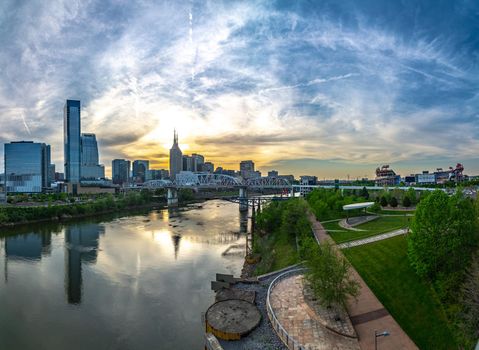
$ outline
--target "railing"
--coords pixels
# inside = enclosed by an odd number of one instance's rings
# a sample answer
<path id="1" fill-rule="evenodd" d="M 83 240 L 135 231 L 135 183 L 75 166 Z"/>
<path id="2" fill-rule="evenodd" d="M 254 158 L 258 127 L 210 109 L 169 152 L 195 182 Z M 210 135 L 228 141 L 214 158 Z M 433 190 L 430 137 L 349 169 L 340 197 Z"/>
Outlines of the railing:
<path id="1" fill-rule="evenodd" d="M 283 273 L 277 276 L 271 283 L 269 287 L 267 292 L 266 307 L 268 316 L 273 327 L 276 332 L 285 345 L 291 350 L 306 350 L 306 348 L 300 344 L 286 331 L 277 318 L 272 308 L 270 301 L 270 295 L 275 286 L 281 281 L 286 278 L 300 273 L 306 271 L 306 268 L 300 268 L 298 269 L 290 270 Z"/>

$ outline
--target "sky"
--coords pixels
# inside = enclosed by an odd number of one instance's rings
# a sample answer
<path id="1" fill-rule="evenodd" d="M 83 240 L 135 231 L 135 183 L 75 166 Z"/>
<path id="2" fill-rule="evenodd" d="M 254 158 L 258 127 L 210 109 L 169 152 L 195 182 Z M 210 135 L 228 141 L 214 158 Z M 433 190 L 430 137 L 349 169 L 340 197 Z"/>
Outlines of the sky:
<path id="1" fill-rule="evenodd" d="M 263 173 L 274 168 L 283 174 L 316 175 L 320 178 L 372 177 L 377 166 L 389 163 L 400 175 L 463 163 L 467 174 L 479 174 L 479 2 L 473 0 L 459 1 L 347 1 L 274 1 L 192 0 L 188 1 L 64 0 L 2 0 L 0 6 L 0 143 L 22 140 L 44 142 L 52 145 L 52 156 L 58 171 L 63 171 L 63 108 L 66 99 L 80 99 L 82 104 L 82 132 L 96 133 L 100 149 L 100 158 L 109 175 L 113 158 L 150 159 L 150 168 L 167 168 L 174 127 L 178 132 L 183 153 L 200 153 L 216 165 L 238 170 L 240 160 L 252 159 Z M 3 168 L 3 150 L 1 146 L 0 164 Z"/>

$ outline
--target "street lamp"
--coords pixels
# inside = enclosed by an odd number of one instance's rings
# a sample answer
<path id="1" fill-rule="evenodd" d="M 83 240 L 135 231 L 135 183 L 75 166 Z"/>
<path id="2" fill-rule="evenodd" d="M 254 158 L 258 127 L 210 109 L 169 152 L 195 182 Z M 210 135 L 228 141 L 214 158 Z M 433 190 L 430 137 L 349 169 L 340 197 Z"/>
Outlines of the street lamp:
<path id="1" fill-rule="evenodd" d="M 391 334 L 387 331 L 384 331 L 380 333 L 379 334 L 377 330 L 374 331 L 375 337 L 375 350 L 377 350 L 377 338 L 383 336 L 388 336 Z"/>

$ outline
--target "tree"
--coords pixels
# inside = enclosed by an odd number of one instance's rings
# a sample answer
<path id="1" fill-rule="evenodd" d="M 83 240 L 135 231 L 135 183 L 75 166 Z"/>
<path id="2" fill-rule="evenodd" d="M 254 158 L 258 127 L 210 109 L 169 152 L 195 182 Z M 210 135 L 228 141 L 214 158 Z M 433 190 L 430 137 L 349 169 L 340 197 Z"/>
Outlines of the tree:
<path id="1" fill-rule="evenodd" d="M 465 198 L 459 190 L 454 196 L 449 196 L 441 190 L 436 190 L 424 198 L 418 205 L 411 227 L 411 232 L 408 236 L 408 254 L 410 262 L 413 267 L 420 276 L 429 278 L 433 281 L 438 280 L 439 289 L 446 292 L 456 284 L 460 278 L 460 273 L 464 271 L 469 264 L 472 255 L 478 244 L 478 225 L 475 205 L 469 198 Z M 443 285 L 447 282 L 448 286 Z"/>
<path id="2" fill-rule="evenodd" d="M 382 196 L 380 200 L 380 203 L 382 207 L 386 207 L 388 204 L 387 198 L 384 196 Z"/>
<path id="3" fill-rule="evenodd" d="M 404 196 L 404 198 L 409 198 L 411 204 L 409 205 L 415 205 L 417 203 L 416 190 L 415 192 L 414 188 L 410 187 L 406 192 Z"/>
<path id="4" fill-rule="evenodd" d="M 398 206 L 398 202 L 396 197 L 392 196 L 394 197 L 391 197 L 390 202 L 389 201 L 390 206 L 394 208 Z"/>
<path id="5" fill-rule="evenodd" d="M 462 327 L 467 335 L 468 338 L 475 340 L 479 338 L 479 256 L 476 256 L 473 261 L 468 271 L 466 279 L 462 289 L 462 300 L 463 310 L 460 315 L 462 322 Z"/>
<path id="6" fill-rule="evenodd" d="M 405 207 L 410 207 L 411 205 L 412 204 L 410 199 L 409 196 L 405 195 L 402 201 L 402 205 Z"/>
<path id="7" fill-rule="evenodd" d="M 334 246 L 327 242 L 320 245 L 315 245 L 311 247 L 307 254 L 307 260 L 306 264 L 309 269 L 306 275 L 306 280 L 321 304 L 327 307 L 337 306 L 338 305 L 345 306 L 346 302 L 350 296 L 355 297 L 359 294 L 359 285 L 357 281 L 353 280 L 350 276 L 350 263 L 336 252 Z"/>
<path id="8" fill-rule="evenodd" d="M 369 193 L 366 187 L 364 187 L 361 189 L 360 196 L 366 199 L 369 199 Z"/>

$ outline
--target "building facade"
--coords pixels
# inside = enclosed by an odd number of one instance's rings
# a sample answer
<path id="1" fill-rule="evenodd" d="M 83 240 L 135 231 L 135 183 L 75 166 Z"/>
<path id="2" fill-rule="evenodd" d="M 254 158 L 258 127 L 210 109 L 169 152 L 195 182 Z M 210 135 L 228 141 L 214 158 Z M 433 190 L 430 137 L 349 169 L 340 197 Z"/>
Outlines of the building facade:
<path id="1" fill-rule="evenodd" d="M 121 159 L 114 159 L 112 162 L 112 180 L 114 184 L 123 185 L 128 183 L 129 181 L 131 164 L 129 160 Z"/>
<path id="2" fill-rule="evenodd" d="M 182 158 L 182 171 L 188 171 L 192 172 L 193 170 L 193 161 L 192 157 L 187 155 L 183 155 Z"/>
<path id="3" fill-rule="evenodd" d="M 103 179 L 105 176 L 104 166 L 99 164 L 99 157 L 98 146 L 95 134 L 88 133 L 81 133 L 81 163 L 80 176 L 81 180 L 92 180 Z"/>
<path id="4" fill-rule="evenodd" d="M 81 174 L 81 137 L 80 139 L 81 131 L 81 108 L 80 101 L 76 100 L 67 100 L 64 109 L 64 155 L 65 177 L 65 181 L 73 183 L 79 183 Z"/>
<path id="5" fill-rule="evenodd" d="M 193 172 L 202 172 L 203 170 L 204 160 L 204 156 L 202 155 L 193 153 L 191 157 L 192 158 L 192 162 Z"/>
<path id="6" fill-rule="evenodd" d="M 19 142 L 13 142 L 5 144 L 4 149 L 4 159 L 5 171 L 6 191 L 13 193 L 41 193 L 48 185 L 48 177 L 49 165 L 48 161 L 50 157 L 48 153 L 50 149 L 43 143 L 35 143 L 32 141 L 21 141 Z"/>
<path id="7" fill-rule="evenodd" d="M 135 160 L 133 163 L 132 169 L 132 173 L 133 179 L 136 183 L 143 183 L 147 181 L 147 177 L 149 172 L 149 161 L 147 160 Z"/>
<path id="8" fill-rule="evenodd" d="M 214 172 L 214 164 L 211 162 L 206 162 L 203 164 L 203 168 L 202 170 L 203 172 L 212 173 Z"/>
<path id="9" fill-rule="evenodd" d="M 174 141 L 171 149 L 170 150 L 169 169 L 170 173 L 170 177 L 173 182 L 176 178 L 176 175 L 180 173 L 182 171 L 183 165 L 183 157 L 181 149 L 179 148 L 178 141 L 178 136 L 175 130 L 174 132 Z"/>

